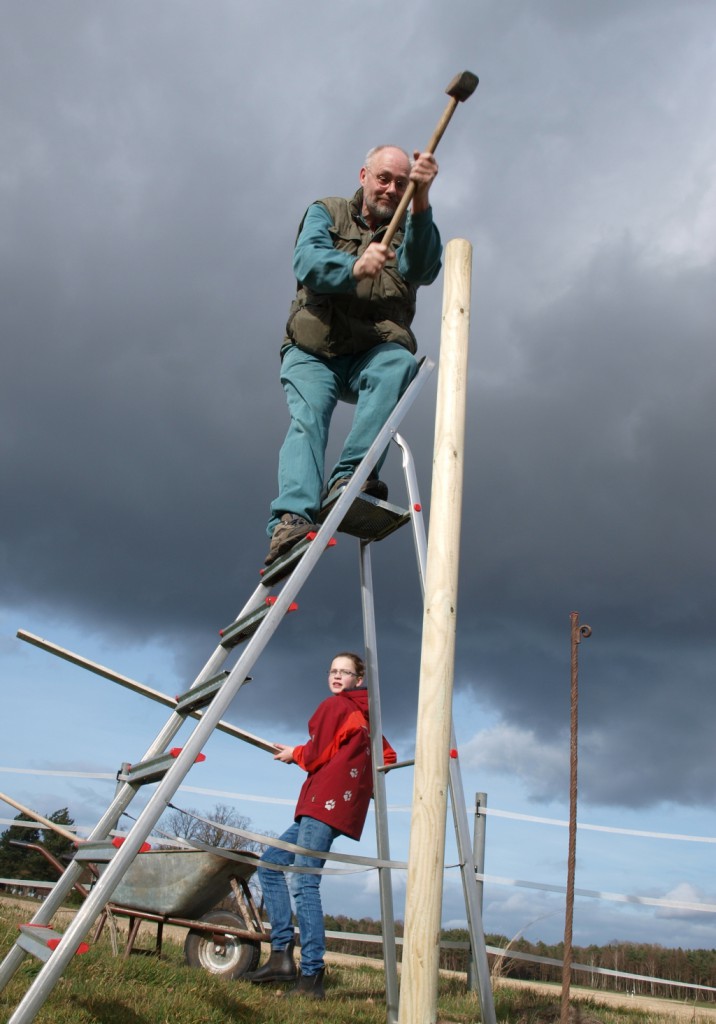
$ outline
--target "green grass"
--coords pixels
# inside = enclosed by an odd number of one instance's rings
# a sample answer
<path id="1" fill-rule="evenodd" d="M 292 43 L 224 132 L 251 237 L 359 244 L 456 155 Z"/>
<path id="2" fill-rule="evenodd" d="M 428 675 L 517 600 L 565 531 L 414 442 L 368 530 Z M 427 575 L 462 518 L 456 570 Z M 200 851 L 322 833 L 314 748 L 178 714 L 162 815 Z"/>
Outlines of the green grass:
<path id="1" fill-rule="evenodd" d="M 247 982 L 225 980 L 185 965 L 181 947 L 165 939 L 163 957 L 134 956 L 126 961 L 112 953 L 108 937 L 103 939 L 86 954 L 75 959 L 36 1017 L 38 1024 L 242 1024 L 294 1024 L 298 1020 L 312 1024 L 384 1024 L 386 1018 L 383 973 L 370 968 L 329 967 L 326 978 L 326 1002 L 287 999 L 283 991 L 254 986 Z M 550 1024 L 559 1020 L 559 989 L 552 995 L 498 985 L 494 997 L 499 1024 Z M 470 1024 L 479 1020 L 479 1002 L 461 978 L 441 978 L 437 1019 L 443 1024 Z M 667 1011 L 663 1016 L 648 1015 L 599 1005 L 595 999 L 574 1004 L 574 1024 L 655 1024 L 675 1020 Z M 0 996 L 0 1021 L 6 1022 L 42 965 L 29 956 Z M 22 912 L 0 902 L 0 956 L 4 956 L 13 941 Z M 698 1010 L 692 1020 L 698 1021 Z"/>

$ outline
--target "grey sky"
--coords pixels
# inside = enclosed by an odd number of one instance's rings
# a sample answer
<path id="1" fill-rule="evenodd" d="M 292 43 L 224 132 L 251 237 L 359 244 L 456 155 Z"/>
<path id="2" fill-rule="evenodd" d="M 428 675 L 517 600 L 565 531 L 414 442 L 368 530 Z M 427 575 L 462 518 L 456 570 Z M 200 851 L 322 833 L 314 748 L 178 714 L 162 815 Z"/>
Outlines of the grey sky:
<path id="1" fill-rule="evenodd" d="M 264 527 L 286 415 L 278 378 L 278 349 L 293 288 L 290 250 L 304 208 L 320 195 L 352 193 L 365 150 L 387 140 L 414 149 L 425 144 L 445 104 L 444 87 L 464 67 L 481 76 L 476 96 L 458 110 L 441 146 L 433 209 L 444 240 L 466 236 L 476 248 L 457 685 L 490 705 L 516 737 L 528 729 L 546 749 L 564 736 L 569 612 L 577 608 L 595 632 L 582 651 L 582 798 L 593 805 L 647 807 L 664 798 L 697 805 L 711 800 L 716 759 L 711 732 L 714 670 L 714 368 L 716 193 L 714 14 L 711 2 L 531 3 L 417 1 L 407 10 L 377 2 L 311 5 L 171 2 L 39 2 L 6 2 L 0 53 L 0 307 L 3 365 L 0 381 L 0 463 L 3 479 L 0 601 L 7 608 L 61 609 L 79 624 L 115 639 L 161 637 L 188 673 L 208 655 L 219 627 L 231 619 L 253 588 L 266 544 Z M 356 554 L 346 541 L 325 559 L 262 661 L 264 682 L 249 695 L 251 717 L 268 722 L 305 718 L 305 694 L 281 682 L 360 638 Z M 420 613 L 409 538 L 396 537 L 375 548 L 384 714 L 394 733 L 414 729 Z M 404 425 L 427 502 L 432 442 L 433 385 Z M 420 294 L 417 328 L 422 352 L 437 356 L 441 300 L 440 281 Z M 563 794 L 565 781 L 546 756 L 531 766 L 536 799 Z M 402 484 L 395 455 L 385 473 L 397 499 Z M 509 743 L 485 746 L 508 762 Z M 335 419 L 336 439 L 349 420 L 345 410 Z"/>

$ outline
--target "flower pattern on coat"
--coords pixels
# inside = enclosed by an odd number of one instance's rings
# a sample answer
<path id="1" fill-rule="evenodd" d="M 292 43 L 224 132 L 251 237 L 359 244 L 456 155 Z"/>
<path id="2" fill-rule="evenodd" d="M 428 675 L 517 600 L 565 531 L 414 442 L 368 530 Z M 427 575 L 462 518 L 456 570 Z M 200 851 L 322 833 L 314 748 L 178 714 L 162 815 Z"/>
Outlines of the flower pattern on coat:
<path id="1" fill-rule="evenodd" d="M 353 795 L 351 790 L 348 790 L 344 792 L 343 797 L 344 801 L 348 802 L 352 799 L 352 795 Z"/>
<path id="2" fill-rule="evenodd" d="M 336 804 L 335 800 L 332 799 L 325 802 L 325 809 L 328 810 L 332 810 L 335 808 Z"/>

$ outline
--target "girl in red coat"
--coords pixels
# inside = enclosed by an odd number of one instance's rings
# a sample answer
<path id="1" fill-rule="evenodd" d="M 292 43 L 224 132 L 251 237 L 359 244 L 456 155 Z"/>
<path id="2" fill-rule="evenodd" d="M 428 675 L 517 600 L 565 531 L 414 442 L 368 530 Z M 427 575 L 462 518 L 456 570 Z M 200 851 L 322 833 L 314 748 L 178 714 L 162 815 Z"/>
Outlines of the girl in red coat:
<path id="1" fill-rule="evenodd" d="M 322 868 L 326 860 L 319 855 L 328 852 L 337 835 L 345 835 L 358 841 L 362 832 L 373 789 L 373 781 L 367 691 L 363 685 L 365 669 L 362 659 L 354 653 L 344 652 L 333 658 L 327 683 L 332 695 L 319 705 L 308 723 L 309 741 L 295 748 L 278 743 L 275 758 L 287 764 L 296 764 L 308 773 L 296 805 L 294 822 L 280 840 L 318 852 L 315 857 L 269 847 L 262 857 L 258 871 L 271 928 L 271 955 L 266 964 L 250 977 L 255 984 L 295 979 L 296 970 L 293 958 L 294 936 L 290 896 L 294 899 L 301 940 L 301 969 L 297 984 L 290 994 L 302 994 L 319 999 L 324 998 L 323 985 L 325 942 L 324 921 L 319 889 L 321 875 L 291 871 L 288 882 L 283 871 L 270 869 L 267 864 L 314 868 Z M 396 753 L 383 738 L 383 759 L 385 764 L 395 763 Z"/>

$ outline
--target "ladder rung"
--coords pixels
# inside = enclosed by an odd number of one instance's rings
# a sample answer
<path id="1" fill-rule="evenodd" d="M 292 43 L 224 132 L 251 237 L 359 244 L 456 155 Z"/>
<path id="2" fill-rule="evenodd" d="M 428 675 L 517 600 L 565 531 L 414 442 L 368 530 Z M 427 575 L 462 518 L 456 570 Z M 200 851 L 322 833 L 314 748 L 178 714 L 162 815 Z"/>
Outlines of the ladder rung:
<path id="1" fill-rule="evenodd" d="M 221 643 L 225 648 L 231 648 L 242 642 L 253 634 L 276 602 L 277 598 L 272 596 L 266 598 L 261 606 L 220 631 Z M 294 602 L 288 607 L 287 612 L 295 611 L 299 606 Z"/>
<path id="2" fill-rule="evenodd" d="M 376 771 L 383 773 L 387 773 L 393 770 L 413 766 L 416 762 L 412 759 L 385 765 L 377 766 Z"/>
<path id="3" fill-rule="evenodd" d="M 188 714 L 209 704 L 216 693 L 221 687 L 228 676 L 228 671 L 224 671 L 199 684 L 177 698 L 177 705 L 175 710 L 179 713 Z"/>
<path id="4" fill-rule="evenodd" d="M 17 944 L 28 953 L 43 961 L 47 961 L 62 939 L 62 934 L 55 931 L 49 926 L 43 925 L 23 924 L 19 926 L 20 935 L 17 940 Z M 75 955 L 80 955 L 88 952 L 89 948 L 87 943 L 82 942 L 78 947 Z"/>
<path id="5" fill-rule="evenodd" d="M 157 781 L 163 777 L 172 765 L 173 760 L 179 756 L 182 748 L 176 747 L 167 752 L 130 766 L 127 770 L 118 774 L 118 781 L 136 784 L 146 784 Z M 199 754 L 195 760 L 195 764 L 205 760 L 205 754 Z"/>
<path id="6" fill-rule="evenodd" d="M 124 837 L 116 837 L 110 840 L 85 841 L 79 845 L 73 860 L 80 862 L 102 863 L 110 861 L 124 842 Z M 139 852 L 148 852 L 151 848 L 151 844 L 144 843 Z"/>
<path id="7" fill-rule="evenodd" d="M 316 531 L 311 531 L 302 540 L 269 566 L 260 570 L 261 582 L 264 586 L 272 586 L 279 582 L 291 573 L 300 560 L 309 545 L 316 538 Z M 326 543 L 326 548 L 334 547 L 337 543 L 334 537 Z"/>

